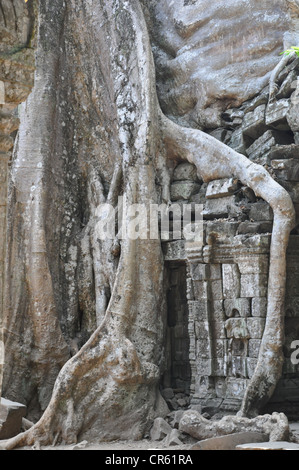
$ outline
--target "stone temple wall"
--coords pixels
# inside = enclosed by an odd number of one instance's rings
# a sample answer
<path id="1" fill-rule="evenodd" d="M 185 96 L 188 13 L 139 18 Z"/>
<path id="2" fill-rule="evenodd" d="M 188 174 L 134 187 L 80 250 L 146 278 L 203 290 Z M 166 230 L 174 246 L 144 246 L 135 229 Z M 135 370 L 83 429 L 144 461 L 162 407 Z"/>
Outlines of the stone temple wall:
<path id="1" fill-rule="evenodd" d="M 186 266 L 186 285 L 188 334 L 172 345 L 173 372 L 178 383 L 178 376 L 185 384 L 177 393 L 187 391 L 187 402 L 209 414 L 234 412 L 238 410 L 247 384 L 255 368 L 264 328 L 266 315 L 269 254 L 273 216 L 272 210 L 266 202 L 256 198 L 252 190 L 233 178 L 202 183 L 189 163 L 181 163 L 174 169 L 171 188 L 172 201 L 181 204 L 192 203 L 204 203 L 204 243 L 202 249 L 189 249 L 183 240 L 171 240 L 164 243 L 166 264 L 175 270 L 180 262 Z M 228 109 L 222 116 L 222 127 L 212 131 L 211 134 L 255 162 L 262 164 L 278 182 L 288 190 L 291 195 L 299 218 L 299 124 L 297 115 L 299 86 L 296 81 L 299 73 L 299 61 L 297 58 L 281 72 L 278 81 L 278 91 L 275 98 L 268 103 L 268 86 L 253 99 L 243 104 L 240 108 Z M 287 267 L 287 290 L 285 308 L 285 360 L 283 376 L 267 409 L 286 412 L 291 417 L 299 417 L 299 366 L 291 363 L 291 342 L 299 338 L 299 231 L 295 227 L 290 238 Z M 184 356 L 184 347 L 189 349 L 190 380 L 181 374 L 175 359 L 179 355 Z M 167 387 L 164 393 L 170 406 L 176 408 L 171 390 Z M 172 300 L 170 307 L 177 311 L 179 307 Z"/>

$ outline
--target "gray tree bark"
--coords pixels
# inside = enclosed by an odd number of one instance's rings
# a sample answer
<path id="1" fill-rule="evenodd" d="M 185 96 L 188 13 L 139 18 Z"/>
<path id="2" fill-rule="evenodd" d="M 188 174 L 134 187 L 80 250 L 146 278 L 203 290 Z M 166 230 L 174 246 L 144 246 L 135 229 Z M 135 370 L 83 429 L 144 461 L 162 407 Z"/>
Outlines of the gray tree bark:
<path id="1" fill-rule="evenodd" d="M 288 193 L 276 183 L 264 169 L 201 131 L 179 126 L 164 116 L 160 109 L 155 89 L 155 69 L 144 15 L 139 1 L 101 0 L 44 0 L 39 7 L 39 34 L 35 87 L 24 109 L 11 172 L 9 226 L 9 251 L 8 272 L 13 278 L 7 289 L 6 345 L 8 366 L 4 378 L 4 390 L 39 404 L 42 416 L 34 427 L 6 443 L 6 448 L 36 443 L 47 444 L 63 439 L 67 444 L 82 438 L 112 439 L 125 438 L 129 429 L 131 438 L 140 439 L 148 429 L 153 418 L 166 412 L 158 387 L 164 360 L 165 302 L 163 283 L 163 257 L 159 240 L 121 240 L 119 259 L 115 241 L 102 242 L 97 235 L 100 219 L 97 209 L 102 202 L 116 203 L 118 194 L 126 196 L 128 204 L 160 202 L 163 194 L 157 181 L 162 180 L 166 158 L 185 159 L 195 164 L 204 181 L 231 176 L 235 176 L 271 205 L 275 214 L 271 246 L 267 320 L 257 368 L 244 398 L 241 414 L 249 416 L 257 413 L 273 391 L 281 373 L 283 329 L 283 306 L 285 287 L 285 254 L 289 235 L 294 223 L 294 209 Z M 51 397 L 43 395 L 45 381 L 53 392 Z M 25 384 L 28 374 L 33 375 L 28 389 Z M 22 354 L 23 361 L 13 361 Z"/>

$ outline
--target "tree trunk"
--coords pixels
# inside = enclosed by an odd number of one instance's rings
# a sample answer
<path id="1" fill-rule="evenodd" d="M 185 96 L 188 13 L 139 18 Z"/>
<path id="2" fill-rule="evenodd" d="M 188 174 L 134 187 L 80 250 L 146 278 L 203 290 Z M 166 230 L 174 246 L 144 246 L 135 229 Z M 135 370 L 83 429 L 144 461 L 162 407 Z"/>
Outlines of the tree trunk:
<path id="1" fill-rule="evenodd" d="M 271 249 L 267 321 L 258 364 L 240 411 L 247 415 L 257 412 L 273 391 L 281 372 L 285 275 L 285 254 L 289 233 L 294 223 L 294 209 L 288 194 L 259 166 L 202 132 L 179 126 L 165 117 L 160 110 L 156 95 L 154 65 L 143 12 L 138 0 L 128 2 L 113 0 L 46 0 L 40 3 L 40 19 L 35 88 L 24 110 L 11 173 L 9 227 L 9 273 L 14 273 L 14 281 L 8 284 L 6 329 L 7 369 L 4 378 L 4 390 L 25 400 L 33 399 L 44 413 L 38 423 L 26 432 L 7 442 L 7 448 L 38 442 L 45 444 L 62 439 L 69 444 L 86 437 L 105 440 L 121 438 L 141 438 L 148 429 L 154 417 L 168 411 L 157 389 L 164 364 L 165 302 L 163 283 L 163 259 L 160 240 L 123 239 L 120 244 L 120 258 L 115 249 L 118 240 L 101 241 L 98 231 L 103 222 L 98 208 L 105 202 L 115 205 L 119 195 L 124 196 L 128 204 L 158 202 L 168 193 L 161 190 L 156 181 L 162 178 L 166 158 L 182 158 L 194 163 L 205 181 L 234 175 L 272 205 L 275 215 Z M 23 360 L 13 362 L 16 347 L 22 350 Z M 56 378 L 52 398 L 42 395 L 47 381 L 49 394 Z M 28 373 L 33 375 L 29 389 L 24 386 Z"/>

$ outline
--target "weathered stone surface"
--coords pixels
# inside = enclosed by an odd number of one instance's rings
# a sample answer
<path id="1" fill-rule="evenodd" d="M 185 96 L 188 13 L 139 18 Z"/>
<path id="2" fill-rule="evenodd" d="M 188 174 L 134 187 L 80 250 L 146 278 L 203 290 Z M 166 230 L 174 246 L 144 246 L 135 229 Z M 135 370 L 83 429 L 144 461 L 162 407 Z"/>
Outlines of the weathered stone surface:
<path id="1" fill-rule="evenodd" d="M 167 435 L 171 433 L 172 429 L 170 425 L 162 418 L 158 417 L 154 421 L 153 425 L 150 431 L 150 436 L 151 440 L 156 441 L 160 441 L 164 439 Z"/>
<path id="2" fill-rule="evenodd" d="M 193 181 L 198 182 L 198 179 L 197 170 L 195 166 L 189 163 L 180 163 L 175 169 L 173 175 L 173 181 L 184 181 L 189 180 Z"/>
<path id="3" fill-rule="evenodd" d="M 267 164 L 273 157 L 273 151 L 277 145 L 282 144 L 292 144 L 292 137 L 288 134 L 273 130 L 267 130 L 262 136 L 255 140 L 253 144 L 247 149 L 247 153 L 248 157 L 252 160 L 263 164 Z"/>
<path id="4" fill-rule="evenodd" d="M 221 436 L 200 441 L 192 446 L 190 450 L 236 450 L 236 447 L 243 444 L 252 443 L 259 443 L 268 441 L 268 436 L 260 433 L 254 432 L 240 432 L 242 433 L 229 434 L 225 436 Z"/>
<path id="5" fill-rule="evenodd" d="M 267 203 L 263 202 L 259 202 L 254 204 L 253 204 L 249 212 L 249 218 L 254 221 L 272 221 L 273 219 L 273 212 L 271 208 Z"/>
<path id="6" fill-rule="evenodd" d="M 7 439 L 16 435 L 21 431 L 22 423 L 22 419 L 26 414 L 27 409 L 25 405 L 14 402 L 1 398 L 0 411 L 0 440 Z"/>
<path id="7" fill-rule="evenodd" d="M 171 200 L 173 201 L 177 201 L 182 199 L 185 200 L 189 200 L 191 196 L 195 194 L 199 191 L 201 185 L 197 183 L 192 181 L 187 180 L 185 181 L 176 181 L 170 185 L 170 192 Z"/>
<path id="8" fill-rule="evenodd" d="M 206 194 L 206 198 L 209 199 L 219 198 L 224 197 L 231 196 L 238 188 L 238 180 L 233 178 L 228 178 L 230 179 L 216 180 L 215 180 L 209 183 L 207 189 Z"/>
<path id="9" fill-rule="evenodd" d="M 267 107 L 265 117 L 266 121 L 266 125 L 274 128 L 280 130 L 288 130 L 289 126 L 287 120 L 287 116 L 290 105 L 289 99 L 281 99 L 281 100 L 270 102 Z"/>
<path id="10" fill-rule="evenodd" d="M 251 312 L 250 301 L 250 299 L 242 298 L 238 298 L 234 299 L 226 299 L 224 300 L 224 304 L 225 312 L 227 317 L 232 317 L 236 315 L 240 315 L 240 316 L 245 318 L 250 316 Z"/>
<path id="11" fill-rule="evenodd" d="M 274 169 L 276 174 L 279 179 L 291 181 L 298 181 L 299 179 L 299 160 L 297 159 L 285 159 L 281 160 L 272 160 L 271 164 L 273 169 Z"/>
<path id="12" fill-rule="evenodd" d="M 240 273 L 237 264 L 223 264 L 222 267 L 223 289 L 223 294 L 224 298 L 238 298 L 240 295 Z"/>
<path id="13" fill-rule="evenodd" d="M 260 136 L 266 131 L 265 118 L 266 105 L 262 104 L 257 107 L 252 111 L 245 114 L 243 121 L 242 128 L 243 133 L 253 139 L 257 139 Z"/>
<path id="14" fill-rule="evenodd" d="M 253 297 L 252 300 L 252 316 L 255 317 L 266 317 L 267 309 L 267 298 L 265 297 Z"/>
<path id="15" fill-rule="evenodd" d="M 235 197 L 233 196 L 226 196 L 228 197 L 224 197 L 216 199 L 208 199 L 206 202 L 205 207 L 203 211 L 203 217 L 206 219 L 212 219 L 216 218 L 227 217 L 228 215 L 230 206 L 234 206 L 235 204 Z"/>

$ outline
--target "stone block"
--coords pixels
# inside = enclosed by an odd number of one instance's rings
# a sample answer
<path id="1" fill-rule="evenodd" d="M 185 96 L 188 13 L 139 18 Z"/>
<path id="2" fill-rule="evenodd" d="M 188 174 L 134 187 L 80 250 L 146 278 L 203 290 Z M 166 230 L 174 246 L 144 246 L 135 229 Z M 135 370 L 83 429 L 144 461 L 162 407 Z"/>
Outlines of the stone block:
<path id="1" fill-rule="evenodd" d="M 258 233 L 256 234 L 263 233 L 272 233 L 273 225 L 274 224 L 270 221 L 264 221 L 256 222 L 244 221 L 239 224 L 237 232 L 239 234 L 251 234 Z"/>
<path id="2" fill-rule="evenodd" d="M 0 440 L 8 439 L 15 436 L 20 433 L 22 425 L 22 418 L 25 417 L 27 409 L 25 405 L 15 402 L 1 398 L 0 409 Z"/>
<path id="3" fill-rule="evenodd" d="M 224 311 L 223 300 L 213 300 L 211 303 L 212 313 L 212 317 L 213 317 L 215 321 L 224 321 L 225 319 L 225 315 Z"/>
<path id="4" fill-rule="evenodd" d="M 225 377 L 226 375 L 226 362 L 224 358 L 216 357 L 218 358 L 213 358 L 213 375 L 217 376 L 218 377 Z"/>
<path id="5" fill-rule="evenodd" d="M 229 318 L 237 316 L 243 317 L 245 318 L 250 316 L 251 314 L 251 310 L 250 299 L 244 298 L 238 298 L 234 299 L 225 299 L 224 302 L 224 307 L 226 316 Z"/>
<path id="6" fill-rule="evenodd" d="M 285 98 L 289 98 L 296 88 L 297 82 L 297 72 L 296 70 L 292 70 L 285 78 L 282 83 L 276 95 L 276 99 L 280 100 L 281 99 Z"/>
<path id="7" fill-rule="evenodd" d="M 197 341 L 197 357 L 204 359 L 210 359 L 212 354 L 210 340 L 208 337 L 204 337 L 206 338 L 201 338 L 200 341 Z"/>
<path id="8" fill-rule="evenodd" d="M 265 297 L 253 297 L 252 299 L 251 312 L 253 317 L 266 317 L 267 313 L 267 298 Z"/>
<path id="9" fill-rule="evenodd" d="M 227 320 L 226 319 L 225 326 L 226 334 L 227 338 L 242 339 L 249 339 L 251 336 L 247 323 L 245 318 L 231 318 Z"/>
<path id="10" fill-rule="evenodd" d="M 210 284 L 210 295 L 213 300 L 221 300 L 223 299 L 223 295 L 222 284 L 221 280 L 211 280 L 209 284 Z M 208 296 L 209 298 L 209 295 Z"/>
<path id="11" fill-rule="evenodd" d="M 190 317 L 196 319 L 194 320 L 207 321 L 208 319 L 208 314 L 209 316 L 208 307 L 208 303 L 204 301 L 188 301 L 189 318 Z"/>
<path id="12" fill-rule="evenodd" d="M 229 341 L 229 348 L 231 352 L 232 356 L 246 357 L 248 348 L 248 341 L 243 339 L 233 339 L 233 341 Z"/>
<path id="13" fill-rule="evenodd" d="M 215 341 L 214 339 L 215 354 L 217 358 L 223 358 L 226 356 L 228 347 L 228 340 L 224 339 L 216 339 Z"/>
<path id="14" fill-rule="evenodd" d="M 259 339 L 250 339 L 248 343 L 248 353 L 250 358 L 258 358 L 260 348 L 261 344 L 261 340 Z"/>
<path id="15" fill-rule="evenodd" d="M 186 261 L 185 242 L 182 240 L 179 240 L 175 241 L 162 243 L 162 245 L 164 256 L 165 261 Z"/>
<path id="16" fill-rule="evenodd" d="M 239 153 L 246 155 L 246 151 L 247 147 L 251 145 L 253 140 L 252 138 L 243 134 L 242 128 L 238 128 L 240 129 L 237 129 L 232 133 L 231 138 L 229 142 L 229 146 Z"/>
<path id="17" fill-rule="evenodd" d="M 210 331 L 210 327 L 208 322 L 206 321 L 195 321 L 194 324 L 195 337 L 200 340 L 200 339 L 204 339 L 208 337 L 209 337 Z"/>
<path id="18" fill-rule="evenodd" d="M 200 184 L 192 181 L 187 180 L 185 181 L 177 181 L 171 184 L 170 189 L 170 196 L 172 201 L 185 200 L 189 200 L 191 196 L 199 192 L 200 188 Z"/>
<path id="19" fill-rule="evenodd" d="M 239 270 L 237 264 L 223 264 L 222 267 L 223 289 L 223 294 L 224 298 L 236 298 L 240 297 L 240 275 Z"/>
<path id="20" fill-rule="evenodd" d="M 206 193 L 206 198 L 208 199 L 212 199 L 230 196 L 234 194 L 234 192 L 238 189 L 239 185 L 238 179 L 234 178 L 230 178 L 228 179 L 222 179 L 211 181 L 208 185 Z"/>
<path id="21" fill-rule="evenodd" d="M 196 362 L 197 362 L 197 372 L 199 376 L 211 376 L 213 373 L 213 368 L 212 359 L 210 359 L 198 358 Z"/>
<path id="22" fill-rule="evenodd" d="M 252 358 L 248 357 L 246 358 L 247 368 L 247 375 L 249 379 L 251 379 L 253 375 L 257 365 L 257 358 Z"/>
<path id="23" fill-rule="evenodd" d="M 260 255 L 256 256 L 245 256 L 239 257 L 237 261 L 238 263 L 239 270 L 241 274 L 266 274 L 268 273 L 269 265 L 269 259 L 267 255 Z"/>
<path id="24" fill-rule="evenodd" d="M 278 160 L 272 160 L 271 165 L 274 170 L 276 175 L 278 179 L 290 181 L 295 181 L 295 182 L 299 181 L 299 160 L 297 159 L 282 159 Z"/>
<path id="25" fill-rule="evenodd" d="M 259 202 L 252 204 L 252 205 L 249 212 L 249 218 L 254 221 L 272 221 L 273 219 L 273 211 L 269 204 L 265 202 Z M 298 165 L 299 167 L 299 163 L 298 161 Z"/>
<path id="26" fill-rule="evenodd" d="M 239 224 L 239 222 L 233 221 L 225 221 L 225 223 L 222 222 L 224 221 L 208 221 L 206 225 L 206 235 L 207 239 L 210 239 L 211 237 L 216 238 L 218 242 L 222 239 L 232 238 L 236 235 Z"/>
<path id="27" fill-rule="evenodd" d="M 295 143 L 288 145 L 278 145 L 272 148 L 269 153 L 269 159 L 270 161 L 274 160 L 285 159 L 295 158 L 299 159 L 299 145 Z"/>
<path id="28" fill-rule="evenodd" d="M 249 334 L 251 339 L 262 339 L 265 325 L 265 318 L 251 317 L 253 318 L 247 318 L 247 326 Z"/>
<path id="29" fill-rule="evenodd" d="M 267 164 L 271 159 L 271 151 L 276 145 L 281 144 L 292 144 L 292 137 L 287 133 L 274 130 L 268 130 L 254 142 L 247 150 L 247 154 L 250 160 L 254 161 L 258 163 Z"/>
<path id="30" fill-rule="evenodd" d="M 228 217 L 229 209 L 229 207 L 235 205 L 235 197 L 233 196 L 229 196 L 225 197 L 216 199 L 208 199 L 206 202 L 205 207 L 203 211 L 203 217 L 206 219 L 210 219 Z"/>
<path id="31" fill-rule="evenodd" d="M 206 281 L 193 281 L 193 289 L 196 301 L 197 300 L 204 299 L 208 299 L 209 297 L 208 282 Z"/>
<path id="32" fill-rule="evenodd" d="M 226 398 L 235 398 L 242 399 L 244 395 L 248 383 L 248 379 L 240 378 L 228 377 L 226 383 L 227 386 L 226 391 Z"/>
<path id="33" fill-rule="evenodd" d="M 224 323 L 225 322 L 221 321 L 215 320 L 217 321 L 212 321 L 210 324 L 211 329 L 213 338 L 216 339 L 226 339 L 226 335 Z"/>
<path id="34" fill-rule="evenodd" d="M 257 106 L 254 110 L 245 114 L 243 121 L 242 128 L 243 134 L 248 136 L 255 140 L 259 137 L 266 131 L 265 118 L 266 104 L 262 104 Z"/>
<path id="35" fill-rule="evenodd" d="M 240 297 L 266 297 L 267 293 L 267 289 L 268 277 L 266 274 L 260 274 L 241 274 L 241 292 Z"/>
<path id="36" fill-rule="evenodd" d="M 265 115 L 265 119 L 266 125 L 274 128 L 280 130 L 289 130 L 289 125 L 287 121 L 287 116 L 290 105 L 290 100 L 286 99 L 280 99 L 282 100 L 273 101 L 268 104 Z"/>
<path id="37" fill-rule="evenodd" d="M 226 387 L 227 389 L 226 382 L 226 378 L 224 377 L 216 377 L 215 380 L 215 389 L 217 398 L 225 398 L 226 394 Z"/>
<path id="38" fill-rule="evenodd" d="M 153 425 L 150 431 L 150 436 L 151 440 L 156 441 L 160 441 L 164 439 L 172 430 L 171 426 L 163 419 L 164 418 L 159 417 L 154 420 L 154 421 Z"/>
<path id="39" fill-rule="evenodd" d="M 173 181 L 186 181 L 190 180 L 191 181 L 198 182 L 199 180 L 198 178 L 196 166 L 187 162 L 185 162 L 178 165 L 177 166 L 174 170 L 173 177 Z"/>
<path id="40" fill-rule="evenodd" d="M 221 270 L 221 265 L 219 264 L 211 264 L 213 263 L 209 264 L 210 272 L 210 279 L 213 280 L 218 280 L 222 279 Z"/>
<path id="41" fill-rule="evenodd" d="M 234 356 L 231 358 L 230 367 L 230 375 L 233 377 L 246 379 L 248 374 L 247 373 L 247 366 L 246 357 L 240 357 Z"/>
<path id="42" fill-rule="evenodd" d="M 189 268 L 190 266 L 190 275 L 192 280 L 201 281 L 209 279 L 210 271 L 209 273 L 209 265 L 201 263 L 190 263 Z"/>
<path id="43" fill-rule="evenodd" d="M 267 435 L 255 432 L 241 432 L 237 433 L 222 436 L 202 440 L 192 446 L 190 450 L 236 450 L 237 446 L 248 445 L 248 443 L 262 443 L 268 441 L 268 437 Z"/>

